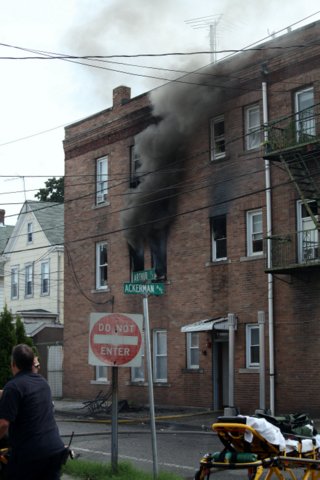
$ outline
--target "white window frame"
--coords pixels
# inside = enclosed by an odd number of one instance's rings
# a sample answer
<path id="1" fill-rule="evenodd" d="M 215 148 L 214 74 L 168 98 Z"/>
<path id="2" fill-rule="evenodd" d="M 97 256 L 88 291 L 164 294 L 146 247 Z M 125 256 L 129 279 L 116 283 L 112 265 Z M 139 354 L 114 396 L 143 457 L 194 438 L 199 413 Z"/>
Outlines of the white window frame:
<path id="1" fill-rule="evenodd" d="M 29 244 L 33 243 L 33 226 L 32 222 L 28 222 L 27 225 L 27 244 Z"/>
<path id="2" fill-rule="evenodd" d="M 100 157 L 96 162 L 96 204 L 99 205 L 103 203 L 106 203 L 107 199 L 108 191 L 108 156 Z"/>
<path id="3" fill-rule="evenodd" d="M 167 349 L 167 331 L 162 329 L 158 329 L 153 331 L 153 366 L 154 382 L 163 383 L 167 383 L 167 368 L 168 364 Z M 160 346 L 163 346 L 163 342 L 159 342 L 159 338 L 165 338 L 165 343 L 164 341 L 165 348 L 162 352 Z M 161 375 L 160 372 L 163 368 L 165 371 L 165 376 Z M 161 365 L 158 364 L 161 362 Z"/>
<path id="4" fill-rule="evenodd" d="M 12 300 L 20 298 L 19 297 L 19 267 L 17 266 L 12 266 L 11 269 L 11 298 Z"/>
<path id="5" fill-rule="evenodd" d="M 260 112 L 260 108 L 259 104 L 255 104 L 245 108 L 245 138 L 246 150 L 251 150 L 259 148 L 261 144 L 261 129 Z"/>
<path id="6" fill-rule="evenodd" d="M 297 142 L 303 142 L 303 134 L 307 137 L 314 137 L 316 134 L 315 116 L 314 107 L 314 91 L 313 87 L 310 87 L 300 90 L 295 93 L 295 103 L 296 130 Z M 302 105 L 302 102 L 307 102 L 308 106 Z M 309 96 L 310 97 L 309 101 L 305 98 Z"/>
<path id="7" fill-rule="evenodd" d="M 259 338 L 260 340 L 259 331 L 259 324 L 247 324 L 246 327 L 246 368 L 259 368 L 260 364 L 260 359 L 259 357 L 259 362 L 254 361 L 252 357 L 253 355 L 252 349 L 258 349 L 258 355 L 260 358 L 260 349 Z M 257 343 L 254 343 L 253 335 L 253 331 L 257 337 Z"/>
<path id="8" fill-rule="evenodd" d="M 96 259 L 96 290 L 106 290 L 108 287 L 107 283 L 108 275 L 108 246 L 106 241 L 104 241 L 96 243 L 96 255 L 95 253 Z M 105 247 L 106 251 L 106 261 L 105 263 L 101 263 L 101 248 L 102 248 Z M 106 269 L 106 275 L 107 279 L 105 280 L 104 281 L 104 277 L 102 274 L 103 270 Z"/>
<path id="9" fill-rule="evenodd" d="M 211 226 L 212 246 L 212 261 L 220 261 L 227 260 L 227 219 L 226 215 L 219 215 L 221 216 L 212 217 L 211 220 Z M 225 230 L 224 235 L 220 232 L 215 232 L 215 222 L 217 223 L 223 219 L 225 223 Z M 219 253 L 220 250 L 219 243 L 225 242 L 225 249 L 226 255 L 224 256 L 220 256 Z"/>
<path id="10" fill-rule="evenodd" d="M 298 199 L 297 204 L 297 216 L 298 248 L 298 263 L 308 263 L 314 261 L 319 261 L 320 256 L 319 233 L 312 218 L 308 213 L 302 201 Z M 316 214 L 317 206 L 316 201 L 312 200 L 308 201 L 311 207 L 315 212 L 314 216 L 316 220 L 319 220 L 319 215 Z"/>
<path id="11" fill-rule="evenodd" d="M 41 278 L 40 292 L 41 296 L 46 296 L 50 295 L 50 265 L 49 260 L 47 260 L 40 263 L 40 273 L 41 271 L 40 280 Z"/>
<path id="12" fill-rule="evenodd" d="M 109 383 L 108 376 L 109 371 L 108 370 L 108 366 L 104 366 L 98 365 L 100 366 L 95 366 L 95 382 L 100 383 Z"/>
<path id="13" fill-rule="evenodd" d="M 257 210 L 248 211 L 247 214 L 247 256 L 255 256 L 263 254 L 263 216 L 262 209 L 255 209 Z M 254 245 L 256 241 L 261 241 L 262 245 L 261 250 L 255 251 Z M 257 216 L 261 218 L 261 221 L 257 223 L 256 220 Z M 260 223 L 260 229 L 258 227 Z"/>
<path id="14" fill-rule="evenodd" d="M 187 332 L 186 335 L 187 357 L 187 369 L 199 369 L 200 365 L 200 337 L 199 332 Z M 194 360 L 196 355 L 198 361 L 196 363 Z"/>
<path id="15" fill-rule="evenodd" d="M 217 160 L 226 157 L 225 140 L 225 122 L 224 117 L 225 116 L 221 115 L 210 119 L 210 131 L 211 153 L 211 161 Z M 223 133 L 217 132 L 217 127 L 219 124 L 223 124 Z"/>
<path id="16" fill-rule="evenodd" d="M 141 354 L 141 365 L 138 367 L 131 367 L 131 380 L 133 383 L 144 382 L 145 382 L 145 366 L 144 345 L 144 335 L 142 335 Z"/>
<path id="17" fill-rule="evenodd" d="M 33 297 L 34 291 L 34 284 L 33 277 L 34 273 L 33 268 L 33 264 L 31 263 L 25 265 L 25 298 L 28 298 Z M 29 289 L 29 285 L 30 287 L 30 292 Z"/>

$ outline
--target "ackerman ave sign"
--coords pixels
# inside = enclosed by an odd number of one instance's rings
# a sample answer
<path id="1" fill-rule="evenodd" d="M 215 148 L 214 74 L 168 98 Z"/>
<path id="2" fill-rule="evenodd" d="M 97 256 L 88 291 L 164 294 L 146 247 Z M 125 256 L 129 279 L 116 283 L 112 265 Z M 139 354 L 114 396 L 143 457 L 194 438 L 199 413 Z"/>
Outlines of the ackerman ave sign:
<path id="1" fill-rule="evenodd" d="M 164 293 L 164 284 L 160 283 L 141 284 L 137 283 L 132 283 L 128 282 L 123 284 L 124 293 L 126 294 L 130 294 L 159 295 L 163 295 Z"/>

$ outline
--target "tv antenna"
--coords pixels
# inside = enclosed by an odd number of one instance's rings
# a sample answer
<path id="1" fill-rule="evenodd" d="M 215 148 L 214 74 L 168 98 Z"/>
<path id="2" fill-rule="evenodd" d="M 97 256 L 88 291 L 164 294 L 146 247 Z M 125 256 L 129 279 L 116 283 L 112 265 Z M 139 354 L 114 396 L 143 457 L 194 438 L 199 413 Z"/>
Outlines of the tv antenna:
<path id="1" fill-rule="evenodd" d="M 217 59 L 216 53 L 217 49 L 217 28 L 220 21 L 222 17 L 222 14 L 215 14 L 217 15 L 212 15 L 185 20 L 185 23 L 189 25 L 195 29 L 205 28 L 209 29 L 210 51 L 210 59 L 211 63 L 216 63 Z"/>

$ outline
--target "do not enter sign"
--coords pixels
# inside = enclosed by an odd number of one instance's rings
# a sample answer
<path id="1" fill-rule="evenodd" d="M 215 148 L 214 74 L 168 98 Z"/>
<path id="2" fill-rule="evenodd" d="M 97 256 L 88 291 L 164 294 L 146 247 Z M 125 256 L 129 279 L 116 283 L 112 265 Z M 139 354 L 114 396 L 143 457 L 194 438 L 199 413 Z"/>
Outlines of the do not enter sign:
<path id="1" fill-rule="evenodd" d="M 90 317 L 89 350 L 89 364 L 93 365 L 126 366 L 141 366 L 142 328 L 142 315 L 111 313 L 93 313 Z"/>

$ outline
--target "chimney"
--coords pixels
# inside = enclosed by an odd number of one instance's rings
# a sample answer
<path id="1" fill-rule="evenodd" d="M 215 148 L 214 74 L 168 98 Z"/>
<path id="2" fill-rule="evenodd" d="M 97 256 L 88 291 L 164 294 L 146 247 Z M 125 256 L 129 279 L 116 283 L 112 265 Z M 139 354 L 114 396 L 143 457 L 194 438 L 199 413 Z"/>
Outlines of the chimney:
<path id="1" fill-rule="evenodd" d="M 3 226 L 4 226 L 5 211 L 4 209 L 0 209 L 0 227 Z"/>
<path id="2" fill-rule="evenodd" d="M 120 86 L 114 89 L 113 90 L 113 108 L 116 108 L 125 104 L 129 102 L 131 98 L 131 88 L 124 86 Z"/>

